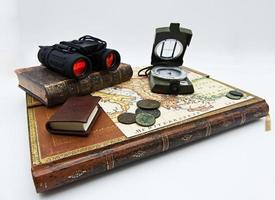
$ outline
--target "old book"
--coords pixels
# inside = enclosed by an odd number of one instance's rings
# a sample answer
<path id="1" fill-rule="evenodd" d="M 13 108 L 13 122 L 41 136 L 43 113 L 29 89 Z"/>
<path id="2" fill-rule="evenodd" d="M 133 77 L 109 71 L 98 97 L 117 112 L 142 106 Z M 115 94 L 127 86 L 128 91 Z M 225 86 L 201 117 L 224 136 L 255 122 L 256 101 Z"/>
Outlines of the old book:
<path id="1" fill-rule="evenodd" d="M 168 95 L 154 94 L 150 92 L 149 86 L 147 78 L 134 76 L 131 80 L 96 92 L 92 94 L 103 98 L 99 103 L 103 111 L 92 128 L 88 137 L 82 137 L 64 136 L 49 134 L 45 128 L 45 124 L 58 107 L 48 108 L 37 102 L 27 95 L 27 105 L 28 121 L 32 168 L 32 172 L 33 178 L 37 192 L 44 192 L 75 181 L 113 169 L 131 162 L 137 161 L 201 139 L 208 138 L 229 129 L 240 126 L 258 119 L 267 115 L 269 111 L 267 103 L 261 98 L 239 89 L 244 95 L 240 100 L 233 100 L 226 97 L 227 92 L 236 88 L 211 78 L 205 74 L 185 68 L 188 72 L 188 76 L 195 88 L 195 93 L 191 95 Z M 156 99 L 161 102 L 160 110 L 162 115 L 156 119 L 156 123 L 150 127 L 141 127 L 136 124 L 127 125 L 121 124 L 117 121 L 117 116 L 123 112 L 133 112 L 136 108 L 136 101 L 146 98 Z"/>
<path id="2" fill-rule="evenodd" d="M 50 133 L 57 134 L 84 136 L 87 136 L 90 132 L 90 130 L 95 122 L 99 115 L 101 110 L 98 104 L 101 98 L 96 96 L 86 95 L 87 96 L 72 97 L 68 98 L 66 102 L 50 117 L 46 124 L 46 128 Z"/>
<path id="3" fill-rule="evenodd" d="M 66 99 L 72 96 L 80 96 L 89 94 L 92 92 L 108 87 L 127 81 L 132 77 L 133 72 L 131 66 L 127 64 L 122 63 L 117 70 L 108 72 L 96 72 L 92 73 L 86 78 L 81 80 L 69 79 L 43 66 L 38 66 L 18 69 L 15 71 L 18 77 L 19 83 L 19 87 L 38 100 L 48 107 L 64 103 Z"/>

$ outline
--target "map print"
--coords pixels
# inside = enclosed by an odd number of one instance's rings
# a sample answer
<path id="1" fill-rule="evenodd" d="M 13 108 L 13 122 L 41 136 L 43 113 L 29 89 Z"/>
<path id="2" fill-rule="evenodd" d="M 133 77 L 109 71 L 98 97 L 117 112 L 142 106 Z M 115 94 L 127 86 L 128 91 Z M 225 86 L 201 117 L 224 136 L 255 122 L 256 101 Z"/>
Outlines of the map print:
<path id="1" fill-rule="evenodd" d="M 149 87 L 148 78 L 135 76 L 129 81 L 92 93 L 92 95 L 103 97 L 99 103 L 112 120 L 127 137 L 132 137 L 140 134 L 144 134 L 170 126 L 177 123 L 184 123 L 185 120 L 231 105 L 239 103 L 254 97 L 246 94 L 239 100 L 231 100 L 225 96 L 227 92 L 234 89 L 224 84 L 191 71 L 187 71 L 188 77 L 193 84 L 194 85 L 195 93 L 188 95 L 169 95 L 152 93 Z M 159 109 L 161 112 L 161 116 L 156 119 L 156 123 L 150 127 L 143 127 L 136 124 L 126 125 L 118 122 L 116 117 L 120 114 L 126 112 L 130 112 L 134 113 L 137 108 L 136 102 L 143 99 L 153 99 L 158 101 L 162 104 Z"/>

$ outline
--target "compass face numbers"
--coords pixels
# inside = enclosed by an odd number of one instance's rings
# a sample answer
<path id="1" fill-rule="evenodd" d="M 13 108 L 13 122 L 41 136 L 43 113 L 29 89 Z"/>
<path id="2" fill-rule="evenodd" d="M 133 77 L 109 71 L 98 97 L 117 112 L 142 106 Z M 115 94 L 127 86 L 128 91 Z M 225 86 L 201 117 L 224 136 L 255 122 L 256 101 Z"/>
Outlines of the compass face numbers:
<path id="1" fill-rule="evenodd" d="M 181 42 L 175 39 L 167 39 L 160 41 L 156 46 L 154 50 L 154 54 L 158 57 L 164 60 L 170 60 L 178 57 L 182 54 L 183 50 L 183 46 Z"/>
<path id="2" fill-rule="evenodd" d="M 163 79 L 172 80 L 182 80 L 186 78 L 187 77 L 186 72 L 182 70 L 177 67 L 165 67 L 159 66 L 161 67 L 154 67 L 151 71 L 152 75 L 159 78 Z"/>

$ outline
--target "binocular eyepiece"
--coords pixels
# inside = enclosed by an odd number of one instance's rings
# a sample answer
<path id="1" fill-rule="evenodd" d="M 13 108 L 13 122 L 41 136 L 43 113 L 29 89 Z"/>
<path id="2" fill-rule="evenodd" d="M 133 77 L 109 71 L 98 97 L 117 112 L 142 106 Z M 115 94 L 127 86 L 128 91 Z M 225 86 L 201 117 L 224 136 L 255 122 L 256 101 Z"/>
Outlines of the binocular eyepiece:
<path id="1" fill-rule="evenodd" d="M 120 54 L 115 50 L 106 48 L 107 44 L 106 42 L 94 37 L 90 36 L 83 36 L 78 40 L 68 41 L 70 42 L 64 41 L 59 43 L 52 46 L 40 46 L 40 49 L 38 53 L 38 58 L 41 63 L 47 67 L 52 70 L 68 77 L 78 79 L 82 79 L 88 76 L 91 72 L 96 71 L 109 71 L 116 70 L 120 63 Z"/>

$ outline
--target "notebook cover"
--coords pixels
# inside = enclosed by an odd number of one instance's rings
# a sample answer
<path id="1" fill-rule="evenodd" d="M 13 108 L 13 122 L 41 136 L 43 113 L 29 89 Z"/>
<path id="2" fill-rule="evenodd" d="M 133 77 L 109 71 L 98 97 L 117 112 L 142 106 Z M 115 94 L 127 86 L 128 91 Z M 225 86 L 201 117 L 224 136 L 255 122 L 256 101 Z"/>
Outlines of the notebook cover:
<path id="1" fill-rule="evenodd" d="M 196 107 L 198 102 L 188 102 L 189 97 L 184 96 L 185 100 L 185 104 L 190 105 L 189 113 L 194 113 L 187 116 L 186 118 L 182 117 L 180 121 L 173 121 L 174 119 L 165 122 L 165 127 L 160 121 L 163 116 L 157 119 L 156 127 L 152 127 L 147 129 L 138 129 L 138 132 L 134 135 L 129 134 L 130 129 L 125 129 L 114 120 L 118 110 L 113 109 L 113 105 L 108 109 L 112 102 L 121 106 L 126 109 L 134 105 L 137 99 L 133 99 L 129 92 L 129 88 L 135 89 L 139 91 L 138 95 L 152 95 L 146 86 L 142 85 L 140 80 L 134 77 L 132 81 L 107 89 L 97 92 L 103 98 L 99 103 L 103 109 L 103 111 L 91 130 L 91 132 L 86 138 L 80 137 L 53 135 L 48 133 L 45 128 L 45 124 L 58 107 L 48 108 L 42 105 L 37 105 L 27 94 L 27 104 L 30 145 L 32 164 L 32 172 L 33 178 L 37 192 L 44 192 L 75 181 L 110 170 L 123 165 L 184 145 L 191 142 L 206 138 L 229 129 L 251 122 L 267 115 L 269 110 L 268 106 L 264 99 L 255 96 L 245 92 L 246 98 L 239 102 L 228 100 L 221 106 L 209 103 L 215 97 L 211 92 L 211 99 L 206 99 L 207 95 L 203 94 L 202 102 L 206 103 L 206 107 L 200 106 Z M 194 95 L 200 95 L 199 86 L 204 86 L 213 82 L 218 85 L 230 89 L 235 88 L 212 79 L 203 80 L 210 77 L 200 73 L 199 79 L 191 79 L 197 91 Z M 176 105 L 174 101 L 176 97 L 170 98 L 170 96 L 153 96 L 162 100 L 162 106 L 167 106 L 171 108 Z M 174 111 L 169 110 L 165 112 L 174 114 Z M 125 88 L 125 96 L 120 92 Z M 197 96 L 191 96 L 195 100 Z M 225 98 L 218 95 L 217 98 Z M 194 70 L 195 75 L 199 74 Z M 116 92 L 120 94 L 113 94 Z"/>

